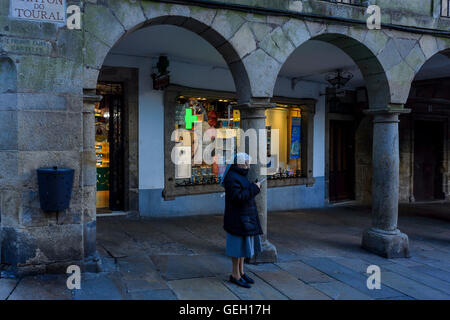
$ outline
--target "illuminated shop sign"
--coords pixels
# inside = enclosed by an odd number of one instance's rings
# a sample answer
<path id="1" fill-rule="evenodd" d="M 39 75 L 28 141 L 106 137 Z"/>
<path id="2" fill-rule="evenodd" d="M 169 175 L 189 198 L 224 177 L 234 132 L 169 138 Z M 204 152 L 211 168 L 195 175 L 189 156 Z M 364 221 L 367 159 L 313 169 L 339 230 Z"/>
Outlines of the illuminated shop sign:
<path id="1" fill-rule="evenodd" d="M 192 128 L 193 123 L 197 122 L 197 116 L 193 115 L 193 110 L 189 108 L 188 108 L 186 109 L 185 110 L 185 125 L 186 129 L 187 129 L 191 130 Z"/>

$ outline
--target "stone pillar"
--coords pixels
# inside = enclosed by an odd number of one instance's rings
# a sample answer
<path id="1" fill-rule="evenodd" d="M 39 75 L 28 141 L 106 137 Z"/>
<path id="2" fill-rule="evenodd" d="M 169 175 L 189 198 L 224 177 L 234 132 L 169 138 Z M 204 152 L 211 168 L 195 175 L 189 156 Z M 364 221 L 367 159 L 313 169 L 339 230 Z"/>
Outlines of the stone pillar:
<path id="1" fill-rule="evenodd" d="M 373 151 L 372 160 L 373 170 L 372 193 L 372 227 L 364 232 L 362 240 L 362 247 L 365 249 L 387 258 L 392 258 L 409 257 L 409 245 L 408 236 L 397 229 L 399 189 L 399 133 L 398 126 L 400 114 L 409 112 L 410 110 L 390 104 L 387 109 L 371 109 L 366 112 L 374 117 L 373 136 Z"/>
<path id="2" fill-rule="evenodd" d="M 83 140 L 82 163 L 82 180 L 81 184 L 83 189 L 83 203 L 82 207 L 83 211 L 83 234 L 84 256 L 86 258 L 92 257 L 96 255 L 96 163 L 95 140 L 95 119 L 94 110 L 95 104 L 101 100 L 101 96 L 96 95 L 94 90 L 85 90 L 83 98 Z"/>
<path id="3" fill-rule="evenodd" d="M 247 261 L 253 263 L 272 263 L 277 261 L 277 252 L 275 246 L 268 241 L 267 232 L 267 180 L 262 184 L 260 193 L 255 198 L 258 210 L 260 222 L 264 233 L 261 237 L 263 251 Z M 255 129 L 258 137 L 258 146 L 259 144 L 259 129 L 265 129 L 266 127 L 265 118 L 266 120 L 265 111 L 266 109 L 272 107 L 268 99 L 262 99 L 260 100 L 252 100 L 252 102 L 239 106 L 241 114 L 241 128 L 244 132 L 250 129 Z M 257 163 L 251 165 L 248 177 L 250 181 L 261 180 L 265 177 L 261 173 L 261 169 L 264 165 L 258 159 Z M 249 149 L 248 142 L 245 151 L 249 153 Z M 245 143 L 243 137 L 241 137 L 241 143 Z"/>

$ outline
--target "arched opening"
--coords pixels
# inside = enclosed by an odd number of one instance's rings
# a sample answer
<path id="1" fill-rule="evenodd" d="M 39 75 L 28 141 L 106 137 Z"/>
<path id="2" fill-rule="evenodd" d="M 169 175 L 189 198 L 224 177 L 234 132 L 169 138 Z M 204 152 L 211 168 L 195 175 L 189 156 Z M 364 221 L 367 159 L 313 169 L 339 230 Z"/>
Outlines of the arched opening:
<path id="1" fill-rule="evenodd" d="M 213 128 L 218 134 L 226 129 L 237 129 L 239 125 L 238 101 L 247 101 L 250 96 L 248 81 L 244 68 L 230 44 L 209 28 L 191 19 L 182 26 L 166 23 L 164 19 L 158 19 L 153 23 L 144 23 L 117 42 L 105 57 L 98 78 L 96 93 L 103 98 L 95 104 L 96 130 L 95 148 L 96 152 L 97 194 L 96 206 L 97 218 L 133 213 L 143 217 L 171 217 L 202 214 L 223 213 L 224 202 L 220 195 L 222 190 L 218 183 L 218 170 L 215 162 L 211 165 L 204 163 L 178 167 L 171 160 L 172 151 L 186 151 L 190 158 L 194 154 L 193 131 L 198 124 L 206 131 Z M 97 223 L 97 248 L 102 252 L 108 251 L 116 258 L 130 253 L 123 249 L 125 233 L 115 233 L 107 218 Z M 189 139 L 173 141 L 172 132 L 178 129 L 187 130 Z M 186 118 L 187 110 L 198 119 L 190 129 Z M 168 64 L 166 71 L 160 64 Z"/>
<path id="2" fill-rule="evenodd" d="M 314 109 L 302 106 L 301 155 L 297 165 L 303 166 L 304 176 L 314 180 L 309 185 L 297 186 L 297 193 L 305 196 L 297 197 L 303 207 L 319 207 L 327 203 L 354 201 L 367 204 L 371 202 L 372 172 L 372 118 L 364 114 L 365 109 L 379 109 L 387 106 L 390 98 L 390 92 L 388 82 L 382 66 L 375 55 L 362 43 L 345 35 L 331 34 L 322 34 L 303 43 L 290 55 L 281 69 L 275 87 L 274 96 L 288 96 L 300 103 L 307 98 L 312 98 L 314 102 Z M 281 165 L 281 170 L 289 169 L 292 165 L 291 155 L 287 154 L 280 157 L 289 161 Z M 284 134 L 289 147 L 292 132 L 288 130 Z"/>
<path id="3" fill-rule="evenodd" d="M 17 153 L 18 143 L 17 102 L 17 74 L 15 64 L 10 58 L 0 56 L 0 126 L 1 130 L 0 137 L 0 193 L 2 196 L 2 201 L 0 201 L 0 227 L 0 263 L 7 260 L 4 253 L 8 251 L 7 247 L 11 243 L 3 243 L 3 233 L 5 229 L 14 226 L 15 222 L 13 214 L 7 207 L 8 197 L 14 197 L 17 193 L 12 190 L 8 190 L 8 181 L 12 179 L 17 175 L 18 159 Z"/>
<path id="4" fill-rule="evenodd" d="M 450 156 L 449 151 L 450 97 L 448 89 L 450 82 L 450 50 L 443 50 L 426 61 L 416 75 L 412 83 L 406 107 L 411 109 L 411 113 L 400 123 L 400 154 L 401 158 L 400 175 L 400 202 L 424 202 L 449 200 L 450 196 L 449 186 L 450 182 L 449 160 Z"/>
<path id="5" fill-rule="evenodd" d="M 138 211 L 142 214 L 157 215 L 155 202 L 137 202 L 137 191 L 152 194 L 145 198 L 160 202 L 161 190 L 171 189 L 165 184 L 174 181 L 181 184 L 191 177 L 191 171 L 182 173 L 185 168 L 172 167 L 170 149 L 165 150 L 164 146 L 172 143 L 171 138 L 172 131 L 180 127 L 184 121 L 184 115 L 177 114 L 182 105 L 199 106 L 202 110 L 203 120 L 206 124 L 213 111 L 218 122 L 214 125 L 217 129 L 228 115 L 226 109 L 228 100 L 236 107 L 238 96 L 233 76 L 225 59 L 210 43 L 191 31 L 172 25 L 151 25 L 137 30 L 125 37 L 114 46 L 106 57 L 99 75 L 97 93 L 104 97 L 97 107 L 96 149 L 105 148 L 109 154 L 102 162 L 116 168 L 108 173 L 103 172 L 104 165 L 98 168 L 98 182 L 97 187 L 101 193 L 105 191 L 106 175 L 110 183 L 118 186 L 125 185 L 125 190 L 120 191 L 112 185 L 109 192 L 110 197 L 109 208 L 113 211 Z M 168 66 L 167 71 L 169 77 L 151 78 L 160 72 L 158 66 L 164 60 Z M 99 195 L 97 202 L 109 202 Z M 175 204 L 171 204 L 171 210 L 179 210 Z M 116 192 L 126 194 L 122 195 L 110 193 L 114 188 Z M 194 148 L 189 142 L 186 150 Z M 231 94 L 235 97 L 227 99 Z M 158 193 L 158 199 L 153 198 Z M 187 190 L 184 195 L 190 194 Z"/>

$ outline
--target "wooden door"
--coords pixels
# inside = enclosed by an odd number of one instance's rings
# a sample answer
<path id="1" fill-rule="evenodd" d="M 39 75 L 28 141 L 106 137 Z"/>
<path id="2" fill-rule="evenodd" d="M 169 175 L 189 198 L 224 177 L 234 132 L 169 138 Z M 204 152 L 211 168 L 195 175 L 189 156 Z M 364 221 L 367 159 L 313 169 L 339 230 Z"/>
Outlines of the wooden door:
<path id="1" fill-rule="evenodd" d="M 355 139 L 354 121 L 344 121 L 330 120 L 330 140 L 329 183 L 329 200 L 332 202 L 347 200 L 353 200 L 355 195 L 354 189 L 355 179 L 355 153 L 354 149 Z"/>

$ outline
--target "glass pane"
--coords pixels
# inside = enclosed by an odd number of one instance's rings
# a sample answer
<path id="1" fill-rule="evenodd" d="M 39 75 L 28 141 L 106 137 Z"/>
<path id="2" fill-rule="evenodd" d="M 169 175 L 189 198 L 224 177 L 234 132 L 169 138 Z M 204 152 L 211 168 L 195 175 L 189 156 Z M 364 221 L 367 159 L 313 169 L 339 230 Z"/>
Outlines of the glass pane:
<path id="1" fill-rule="evenodd" d="M 225 157 L 229 158 L 236 152 L 239 141 L 240 114 L 238 110 L 235 111 L 236 101 L 224 98 L 186 97 L 182 96 L 178 98 L 175 114 L 175 171 L 175 181 L 177 186 L 202 185 L 218 184 L 220 175 L 225 169 Z"/>
<path id="2" fill-rule="evenodd" d="M 301 131 L 302 131 L 301 110 L 300 106 L 279 104 L 275 107 L 266 111 L 266 127 L 268 130 L 268 156 L 269 160 L 268 171 L 271 179 L 281 179 L 301 176 L 302 140 Z"/>

